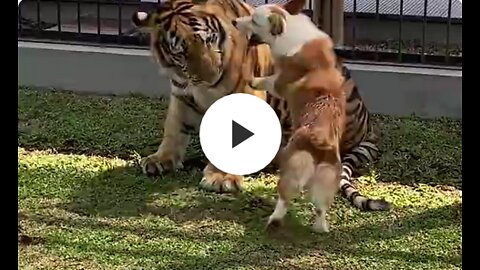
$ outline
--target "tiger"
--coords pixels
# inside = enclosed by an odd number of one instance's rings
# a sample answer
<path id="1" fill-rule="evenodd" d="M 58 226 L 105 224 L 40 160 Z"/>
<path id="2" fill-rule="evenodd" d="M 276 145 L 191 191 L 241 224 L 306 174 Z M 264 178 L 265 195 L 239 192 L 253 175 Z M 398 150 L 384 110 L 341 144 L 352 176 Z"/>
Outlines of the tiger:
<path id="1" fill-rule="evenodd" d="M 169 105 L 163 127 L 163 138 L 156 152 L 142 158 L 139 164 L 143 173 L 149 176 L 156 176 L 172 171 L 183 169 L 184 157 L 191 138 L 198 133 L 201 120 L 209 106 L 222 97 L 235 93 L 247 93 L 258 97 L 266 101 L 276 113 L 282 126 L 282 138 L 281 147 L 286 144 L 291 133 L 292 125 L 288 105 L 284 99 L 271 95 L 265 91 L 252 89 L 248 83 L 253 76 L 259 77 L 273 74 L 275 67 L 268 44 L 251 45 L 247 36 L 239 32 L 231 22 L 236 18 L 252 14 L 254 8 L 241 0 L 165 0 L 154 10 L 135 12 L 132 16 L 132 22 L 135 27 L 150 35 L 150 50 L 162 73 L 170 79 Z M 380 153 L 377 143 L 379 137 L 373 131 L 373 126 L 367 109 L 356 85 L 347 100 L 347 126 L 342 138 L 343 144 L 342 163 L 343 167 L 340 188 L 343 196 L 359 209 L 365 211 L 388 210 L 390 205 L 384 199 L 373 199 L 362 196 L 352 183 L 352 174 L 364 164 L 376 161 Z M 225 173 L 208 161 L 199 184 L 205 190 L 222 193 L 234 193 L 243 191 L 243 176 Z M 349 70 L 343 65 L 342 73 L 346 80 L 352 80 Z M 275 157 L 272 163 L 277 162 Z"/>

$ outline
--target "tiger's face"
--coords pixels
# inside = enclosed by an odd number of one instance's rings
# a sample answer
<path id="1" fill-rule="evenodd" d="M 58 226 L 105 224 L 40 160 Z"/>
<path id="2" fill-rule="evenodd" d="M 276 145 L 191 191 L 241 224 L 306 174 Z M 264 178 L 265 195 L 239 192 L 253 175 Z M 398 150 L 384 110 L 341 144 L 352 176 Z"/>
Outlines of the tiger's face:
<path id="1" fill-rule="evenodd" d="M 224 44 L 227 37 L 224 29 L 223 22 L 214 16 L 210 16 L 201 6 L 193 4 L 187 1 L 168 1 L 161 4 L 156 10 L 149 12 L 135 12 L 132 19 L 134 25 L 143 31 L 150 33 L 151 45 L 155 57 L 160 63 L 162 67 L 173 72 L 179 77 L 189 81 L 194 84 L 205 84 L 208 86 L 215 85 L 221 78 L 223 71 Z"/>

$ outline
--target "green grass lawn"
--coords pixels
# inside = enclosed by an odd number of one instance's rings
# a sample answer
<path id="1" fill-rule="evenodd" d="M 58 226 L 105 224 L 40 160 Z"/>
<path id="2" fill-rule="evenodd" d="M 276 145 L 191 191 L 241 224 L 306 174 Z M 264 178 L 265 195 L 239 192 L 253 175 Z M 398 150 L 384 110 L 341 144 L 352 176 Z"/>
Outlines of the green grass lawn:
<path id="1" fill-rule="evenodd" d="M 412 117 L 403 119 L 381 116 L 375 117 L 383 132 L 383 157 L 367 176 L 360 178 L 357 184 L 363 193 L 375 197 L 384 197 L 393 204 L 390 212 L 360 212 L 338 197 L 330 215 L 331 232 L 325 235 L 312 233 L 310 229 L 313 216 L 312 208 L 306 200 L 298 199 L 289 213 L 285 227 L 273 236 L 264 232 L 265 221 L 272 212 L 276 196 L 274 191 L 276 175 L 264 173 L 247 179 L 244 193 L 236 196 L 204 192 L 198 188 L 204 158 L 201 153 L 198 140 L 194 140 L 188 152 L 189 166 L 183 171 L 167 175 L 155 182 L 141 174 L 136 164 L 138 157 L 154 152 L 160 141 L 162 120 L 166 112 L 166 102 L 138 97 L 107 97 L 74 95 L 70 93 L 18 89 L 18 192 L 19 222 L 23 230 L 18 246 L 19 269 L 301 269 L 462 269 L 462 156 L 461 121 L 446 120 L 426 121 Z"/>

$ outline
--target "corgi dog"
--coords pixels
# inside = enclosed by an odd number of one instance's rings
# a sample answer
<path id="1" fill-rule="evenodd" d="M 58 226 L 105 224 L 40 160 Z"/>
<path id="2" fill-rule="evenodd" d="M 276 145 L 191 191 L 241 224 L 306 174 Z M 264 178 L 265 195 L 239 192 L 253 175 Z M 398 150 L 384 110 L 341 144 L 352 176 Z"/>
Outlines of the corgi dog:
<path id="1" fill-rule="evenodd" d="M 318 29 L 308 17 L 300 13 L 305 4 L 305 0 L 292 0 L 283 5 L 270 4 L 257 7 L 251 16 L 237 18 L 233 23 L 239 30 L 248 35 L 252 43 L 264 43 L 269 44 L 277 66 L 276 73 L 270 76 L 254 78 L 250 84 L 253 89 L 264 89 L 287 100 L 292 115 L 293 133 L 287 144 L 278 154 L 280 177 L 277 187 L 278 197 L 274 212 L 269 217 L 267 228 L 273 228 L 281 225 L 290 201 L 304 191 L 308 191 L 310 199 L 315 206 L 316 218 L 312 230 L 319 232 L 329 232 L 327 213 L 333 202 L 340 185 L 342 166 L 340 151 L 340 144 L 345 125 L 346 93 L 354 87 L 344 79 L 337 67 L 337 60 L 332 39 L 324 32 Z"/>

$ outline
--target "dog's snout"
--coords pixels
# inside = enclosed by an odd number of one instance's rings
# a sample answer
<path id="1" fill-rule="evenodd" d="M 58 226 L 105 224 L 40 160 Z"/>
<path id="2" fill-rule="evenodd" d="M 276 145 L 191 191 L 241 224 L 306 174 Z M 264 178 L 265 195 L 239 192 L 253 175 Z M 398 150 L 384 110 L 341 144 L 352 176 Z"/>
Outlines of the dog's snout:
<path id="1" fill-rule="evenodd" d="M 237 21 L 236 20 L 232 20 L 232 24 L 235 28 L 237 25 Z"/>

